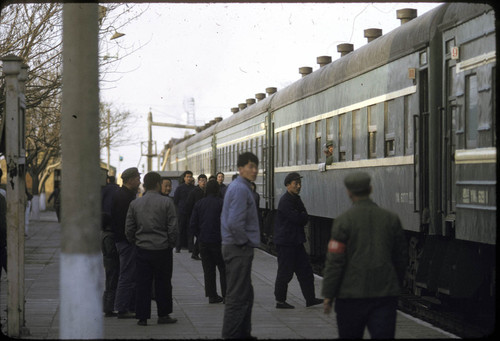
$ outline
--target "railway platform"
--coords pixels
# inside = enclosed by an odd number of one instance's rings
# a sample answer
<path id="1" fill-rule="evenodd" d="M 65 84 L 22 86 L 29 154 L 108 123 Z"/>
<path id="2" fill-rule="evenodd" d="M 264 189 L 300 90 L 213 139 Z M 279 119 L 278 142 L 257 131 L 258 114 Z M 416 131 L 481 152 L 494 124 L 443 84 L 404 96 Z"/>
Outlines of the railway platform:
<path id="1" fill-rule="evenodd" d="M 118 319 L 114 317 L 104 318 L 104 339 L 220 339 L 224 309 L 224 304 L 209 304 L 204 294 L 204 283 L 201 262 L 191 259 L 191 254 L 183 249 L 181 253 L 174 253 L 173 292 L 173 312 L 171 316 L 178 319 L 177 324 L 157 325 L 156 303 L 152 302 L 152 317 L 148 322 L 148 326 L 138 326 L 135 319 Z M 30 222 L 25 245 L 25 320 L 29 334 L 22 339 L 58 339 L 60 303 L 59 292 L 60 226 L 53 211 L 42 212 L 39 220 Z M 253 265 L 252 279 L 255 292 L 255 298 L 252 317 L 252 334 L 259 339 L 333 339 L 338 337 L 334 311 L 330 316 L 323 314 L 322 305 L 306 308 L 298 283 L 295 278 L 290 282 L 287 302 L 297 307 L 293 309 L 276 310 L 273 292 L 277 263 L 274 257 L 260 250 L 256 250 Z M 458 338 L 454 335 L 398 311 L 396 334 L 397 339 L 437 339 Z M 6 275 L 2 273 L 0 300 L 2 331 L 5 335 L 6 321 Z M 320 293 L 322 279 L 316 275 L 315 281 L 317 297 Z M 365 338 L 369 338 L 369 334 L 365 331 Z"/>

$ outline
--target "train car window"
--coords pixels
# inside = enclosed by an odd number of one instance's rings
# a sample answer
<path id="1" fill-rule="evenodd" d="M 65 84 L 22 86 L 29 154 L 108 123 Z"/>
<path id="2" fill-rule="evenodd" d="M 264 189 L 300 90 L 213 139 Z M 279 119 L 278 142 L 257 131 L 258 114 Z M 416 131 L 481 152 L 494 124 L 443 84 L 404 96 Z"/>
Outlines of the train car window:
<path id="1" fill-rule="evenodd" d="M 333 118 L 331 117 L 326 119 L 326 130 L 327 140 L 333 140 L 334 136 L 333 135 Z"/>
<path id="2" fill-rule="evenodd" d="M 296 152 L 296 161 L 298 165 L 302 165 L 304 163 L 305 157 L 305 150 L 303 142 L 303 134 L 301 133 L 304 126 L 298 126 L 300 127 L 296 127 L 296 135 L 295 140 L 296 144 L 295 148 Z"/>
<path id="3" fill-rule="evenodd" d="M 316 121 L 315 124 L 315 164 L 319 163 L 322 157 L 322 153 L 321 134 L 321 121 Z"/>
<path id="4" fill-rule="evenodd" d="M 288 160 L 288 166 L 294 165 L 293 164 L 293 144 L 292 129 L 288 129 L 287 132 L 287 141 L 288 153 L 288 157 L 287 162 Z"/>
<path id="5" fill-rule="evenodd" d="M 309 123 L 305 125 L 305 134 L 304 138 L 305 148 L 305 156 L 306 164 L 312 164 L 315 157 L 314 154 L 314 148 L 315 146 L 314 139 L 313 124 Z"/>
<path id="6" fill-rule="evenodd" d="M 361 158 L 362 151 L 361 128 L 361 115 L 360 110 L 354 110 L 352 113 L 352 140 L 353 156 L 353 160 L 360 160 Z"/>
<path id="7" fill-rule="evenodd" d="M 345 141 L 344 135 L 347 135 L 343 132 L 345 131 L 346 114 L 343 114 L 338 116 L 338 122 L 339 122 L 338 126 L 338 130 L 339 160 L 341 162 L 346 161 L 346 151 L 347 147 Z"/>
<path id="8" fill-rule="evenodd" d="M 491 94 L 492 98 L 491 97 L 492 105 L 492 127 L 493 127 L 492 131 L 493 137 L 493 141 L 492 146 L 496 146 L 497 145 L 496 124 L 496 112 L 497 114 L 496 107 L 496 67 L 492 67 L 492 90 Z"/>
<path id="9" fill-rule="evenodd" d="M 368 158 L 373 159 L 377 158 L 376 147 L 377 125 L 376 112 L 374 109 L 375 105 L 367 107 L 367 113 L 368 135 Z"/>
<path id="10" fill-rule="evenodd" d="M 390 103 L 393 101 L 389 101 L 384 103 L 384 124 L 385 144 L 384 153 L 386 157 L 395 155 L 395 119 L 394 110 L 390 110 Z"/>
<path id="11" fill-rule="evenodd" d="M 477 143 L 478 133 L 478 108 L 477 106 L 478 102 L 477 79 L 477 75 L 473 74 L 466 77 L 465 100 L 465 119 L 466 147 L 467 149 L 476 148 L 478 147 Z"/>

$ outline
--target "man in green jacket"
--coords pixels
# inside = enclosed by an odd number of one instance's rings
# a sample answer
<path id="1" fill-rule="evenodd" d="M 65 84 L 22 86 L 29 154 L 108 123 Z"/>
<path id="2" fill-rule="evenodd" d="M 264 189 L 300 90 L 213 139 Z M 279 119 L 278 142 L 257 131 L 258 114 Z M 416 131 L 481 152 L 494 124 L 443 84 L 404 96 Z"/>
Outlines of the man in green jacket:
<path id="1" fill-rule="evenodd" d="M 324 272 L 322 293 L 324 297 L 324 310 L 326 314 L 330 313 L 333 301 L 335 297 L 335 310 L 340 338 L 362 338 L 366 326 L 372 338 L 387 338 L 392 340 L 395 336 L 396 310 L 408 260 L 407 245 L 404 233 L 399 219 L 397 215 L 377 206 L 369 197 L 372 190 L 369 175 L 363 172 L 353 172 L 344 179 L 348 194 L 353 203 L 352 207 L 335 219 L 331 232 Z"/>

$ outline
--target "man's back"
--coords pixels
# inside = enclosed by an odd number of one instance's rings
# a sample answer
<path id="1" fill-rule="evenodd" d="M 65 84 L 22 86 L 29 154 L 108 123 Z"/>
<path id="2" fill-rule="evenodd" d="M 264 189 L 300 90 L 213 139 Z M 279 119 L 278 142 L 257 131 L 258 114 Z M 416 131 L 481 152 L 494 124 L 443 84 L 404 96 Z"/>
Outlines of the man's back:
<path id="1" fill-rule="evenodd" d="M 335 241 L 345 245 L 345 254 L 328 256 L 335 258 L 333 265 L 325 268 L 325 272 L 333 273 L 336 280 L 334 297 L 345 298 L 357 298 L 395 296 L 400 295 L 400 284 L 403 278 L 407 262 L 407 253 L 405 236 L 399 219 L 397 215 L 376 205 L 373 201 L 367 199 L 356 202 L 351 208 L 335 219 L 331 234 L 331 238 Z M 342 281 L 341 268 L 345 263 L 345 268 Z M 324 287 L 333 287 L 328 283 L 323 283 Z"/>
<path id="2" fill-rule="evenodd" d="M 168 198 L 157 192 L 147 192 L 144 196 L 131 202 L 127 216 L 126 234 L 129 241 L 134 240 L 137 246 L 145 249 L 154 250 L 164 249 L 168 247 L 174 247 L 177 237 L 177 219 L 173 202 Z"/>

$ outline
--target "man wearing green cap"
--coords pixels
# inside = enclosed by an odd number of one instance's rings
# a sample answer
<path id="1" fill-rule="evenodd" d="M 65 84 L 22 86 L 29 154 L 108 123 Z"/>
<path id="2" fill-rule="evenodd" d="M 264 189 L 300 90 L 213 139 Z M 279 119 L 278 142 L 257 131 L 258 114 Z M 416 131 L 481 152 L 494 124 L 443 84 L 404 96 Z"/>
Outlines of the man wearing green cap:
<path id="1" fill-rule="evenodd" d="M 329 315 L 334 298 L 339 334 L 339 338 L 362 338 L 366 326 L 372 338 L 384 338 L 391 339 L 395 338 L 396 310 L 408 259 L 406 239 L 398 215 L 379 207 L 368 197 L 372 191 L 369 174 L 362 172 L 352 172 L 344 180 L 348 195 L 353 203 L 352 207 L 335 219 L 331 232 L 325 265 L 322 293 L 324 297 L 324 312 Z"/>

